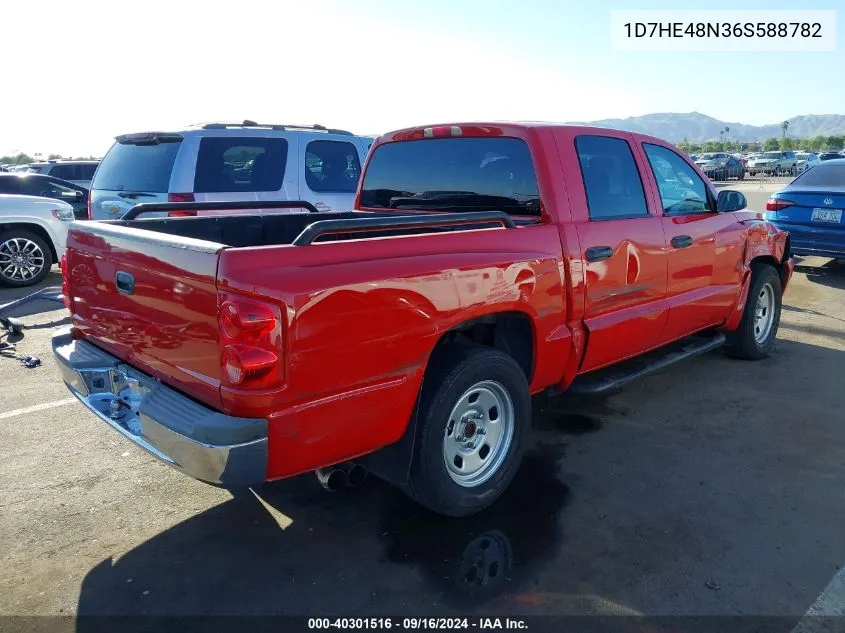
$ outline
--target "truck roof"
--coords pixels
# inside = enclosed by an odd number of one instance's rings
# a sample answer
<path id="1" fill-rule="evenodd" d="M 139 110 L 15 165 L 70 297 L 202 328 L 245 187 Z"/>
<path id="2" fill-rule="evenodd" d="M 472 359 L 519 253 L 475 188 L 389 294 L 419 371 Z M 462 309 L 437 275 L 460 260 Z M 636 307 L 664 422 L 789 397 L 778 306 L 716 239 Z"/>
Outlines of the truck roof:
<path id="1" fill-rule="evenodd" d="M 667 141 L 648 135 L 611 128 L 573 124 L 537 121 L 468 121 L 415 126 L 386 133 L 378 139 L 382 142 L 413 140 L 435 136 L 475 136 L 505 136 L 524 137 L 531 131 L 567 128 L 574 133 L 604 133 L 609 132 L 630 134 L 639 140 L 654 141 L 665 144 Z"/>

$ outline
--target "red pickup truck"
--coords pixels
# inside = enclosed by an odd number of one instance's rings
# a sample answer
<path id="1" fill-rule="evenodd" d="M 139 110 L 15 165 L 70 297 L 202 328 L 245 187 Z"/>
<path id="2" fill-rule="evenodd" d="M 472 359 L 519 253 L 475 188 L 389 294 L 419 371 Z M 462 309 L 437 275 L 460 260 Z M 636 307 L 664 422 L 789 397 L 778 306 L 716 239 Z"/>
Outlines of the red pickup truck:
<path id="1" fill-rule="evenodd" d="M 778 329 L 782 294 L 794 269 L 788 235 L 746 210 L 742 193 L 715 189 L 688 158 L 660 139 L 613 130 L 546 124 L 473 123 L 405 129 L 379 137 L 366 161 L 353 211 L 339 213 L 235 214 L 210 217 L 136 217 L 150 210 L 188 216 L 203 204 L 140 205 L 121 221 L 72 224 L 63 268 L 66 300 L 73 324 L 55 335 L 54 352 L 69 389 L 106 423 L 165 462 L 198 479 L 224 486 L 251 485 L 318 469 L 363 464 L 436 512 L 456 516 L 472 514 L 495 500 L 517 471 L 531 426 L 531 395 L 546 390 L 601 394 L 678 361 L 724 346 L 735 357 L 758 360 L 770 352 Z"/>

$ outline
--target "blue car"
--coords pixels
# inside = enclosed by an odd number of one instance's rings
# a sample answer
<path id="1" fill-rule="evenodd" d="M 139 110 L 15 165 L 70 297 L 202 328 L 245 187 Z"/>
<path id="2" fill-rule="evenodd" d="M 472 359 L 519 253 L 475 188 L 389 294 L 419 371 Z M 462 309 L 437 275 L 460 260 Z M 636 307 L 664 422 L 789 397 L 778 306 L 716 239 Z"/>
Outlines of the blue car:
<path id="1" fill-rule="evenodd" d="M 841 259 L 845 258 L 845 158 L 829 160 L 819 163 L 795 179 L 781 191 L 774 193 L 767 203 L 765 217 L 779 228 L 789 232 L 792 253 L 796 255 L 818 256 Z"/>

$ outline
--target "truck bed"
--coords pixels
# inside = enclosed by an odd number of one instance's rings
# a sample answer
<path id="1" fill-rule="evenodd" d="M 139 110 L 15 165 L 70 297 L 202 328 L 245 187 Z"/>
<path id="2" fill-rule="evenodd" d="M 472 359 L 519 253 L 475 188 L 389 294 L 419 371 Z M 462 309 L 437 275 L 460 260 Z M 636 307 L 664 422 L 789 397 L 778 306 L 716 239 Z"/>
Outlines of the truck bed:
<path id="1" fill-rule="evenodd" d="M 291 244 L 298 235 L 308 226 L 323 220 L 340 220 L 389 215 L 363 212 L 327 212 L 321 213 L 273 214 L 268 215 L 254 214 L 242 214 L 221 216 L 162 218 L 156 218 L 109 222 L 110 225 L 123 226 L 177 236 L 192 238 L 232 247 L 267 246 Z"/>
<path id="2" fill-rule="evenodd" d="M 494 226 L 498 223 L 489 221 L 476 223 L 459 222 L 460 217 L 472 214 L 436 214 L 441 220 L 452 222 L 451 225 L 431 225 L 415 227 L 407 222 L 408 218 L 418 219 L 423 222 L 435 215 L 430 213 L 410 213 L 405 211 L 379 212 L 348 211 L 342 212 L 281 214 L 241 214 L 217 216 L 137 219 L 103 223 L 114 226 L 120 226 L 200 240 L 234 248 L 258 246 L 273 246 L 294 244 L 307 228 L 326 221 L 349 221 L 385 219 L 396 220 L 396 228 L 382 228 L 371 230 L 335 230 L 323 233 L 315 230 L 313 239 L 305 235 L 303 241 L 307 243 L 340 240 L 454 231 Z"/>

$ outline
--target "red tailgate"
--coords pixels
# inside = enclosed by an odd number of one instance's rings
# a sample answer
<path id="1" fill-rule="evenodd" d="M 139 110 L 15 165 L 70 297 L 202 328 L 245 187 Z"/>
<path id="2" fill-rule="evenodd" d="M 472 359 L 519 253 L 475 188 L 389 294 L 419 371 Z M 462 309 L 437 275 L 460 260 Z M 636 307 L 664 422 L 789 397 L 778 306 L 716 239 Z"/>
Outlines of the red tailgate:
<path id="1" fill-rule="evenodd" d="M 121 226 L 91 221 L 69 232 L 67 272 L 72 300 L 72 318 L 79 337 L 89 341 L 170 385 L 216 408 L 221 406 L 219 387 L 221 373 L 217 321 L 217 290 L 215 284 L 217 262 L 222 245 L 204 241 L 128 229 Z"/>

